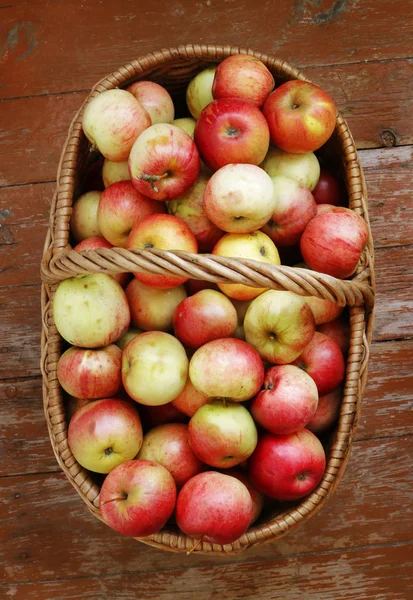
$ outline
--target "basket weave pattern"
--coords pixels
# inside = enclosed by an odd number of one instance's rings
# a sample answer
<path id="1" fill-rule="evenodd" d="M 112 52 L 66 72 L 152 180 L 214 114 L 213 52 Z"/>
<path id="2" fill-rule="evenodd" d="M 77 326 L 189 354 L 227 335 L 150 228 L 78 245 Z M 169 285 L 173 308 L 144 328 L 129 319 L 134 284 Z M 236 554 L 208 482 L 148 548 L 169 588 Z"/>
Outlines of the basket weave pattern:
<path id="1" fill-rule="evenodd" d="M 56 371 L 62 348 L 62 341 L 53 322 L 52 307 L 53 296 L 59 281 L 78 274 L 102 272 L 110 274 L 135 271 L 178 275 L 215 282 L 238 283 L 259 287 L 289 290 L 301 295 L 311 295 L 332 300 L 349 307 L 351 339 L 347 362 L 344 396 L 339 419 L 327 457 L 327 466 L 322 480 L 315 490 L 297 506 L 275 515 L 265 523 L 253 527 L 234 543 L 223 546 L 202 542 L 194 552 L 224 554 L 233 553 L 279 538 L 308 519 L 320 509 L 334 490 L 344 472 L 349 456 L 367 376 L 368 348 L 371 337 L 374 313 L 374 255 L 371 235 L 356 272 L 351 280 L 342 281 L 321 273 L 284 266 L 272 266 L 255 261 L 159 250 L 128 250 L 119 248 L 74 252 L 69 244 L 69 225 L 73 202 L 78 195 L 79 183 L 88 161 L 90 146 L 82 131 L 82 117 L 85 106 L 93 97 L 105 90 L 126 86 L 137 79 L 151 79 L 163 85 L 171 92 L 182 93 L 190 80 L 196 73 L 232 54 L 243 53 L 256 56 L 269 68 L 278 84 L 291 79 L 307 80 L 303 74 L 284 62 L 267 55 L 236 47 L 224 46 L 189 46 L 167 49 L 137 59 L 100 81 L 92 90 L 72 122 L 59 164 L 56 192 L 52 202 L 50 221 L 41 268 L 42 280 L 42 367 L 44 409 L 52 445 L 57 461 L 92 513 L 99 518 L 99 487 L 88 472 L 77 463 L 67 444 L 67 426 L 62 395 Z M 334 134 L 328 144 L 328 152 L 340 161 L 341 170 L 346 183 L 350 207 L 368 221 L 367 196 L 364 179 L 353 139 L 345 121 L 339 114 Z M 171 551 L 190 551 L 196 541 L 170 526 L 156 534 L 140 540 L 148 544 Z"/>

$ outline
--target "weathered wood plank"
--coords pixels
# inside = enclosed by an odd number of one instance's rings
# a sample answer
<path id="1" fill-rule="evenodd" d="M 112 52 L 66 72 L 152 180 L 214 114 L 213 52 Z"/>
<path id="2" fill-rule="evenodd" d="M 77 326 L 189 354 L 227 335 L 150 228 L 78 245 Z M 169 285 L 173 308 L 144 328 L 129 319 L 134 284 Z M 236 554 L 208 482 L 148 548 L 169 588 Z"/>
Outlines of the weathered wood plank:
<path id="1" fill-rule="evenodd" d="M 308 69 L 307 74 L 332 94 L 339 108 L 346 117 L 358 148 L 383 146 L 382 131 L 394 131 L 396 145 L 413 143 L 413 123 L 405 116 L 413 111 L 413 61 L 404 60 L 393 63 L 379 63 L 337 66 L 326 68 Z M 2 136 L 0 147 L 0 186 L 55 180 L 61 150 L 70 122 L 86 95 L 86 91 L 68 94 L 15 99 L 3 102 L 0 111 L 0 129 Z M 95 74 L 91 86 L 101 76 Z M 377 87 L 377 81 L 387 83 Z"/>
<path id="2" fill-rule="evenodd" d="M 384 343 L 373 343 L 371 350 L 371 358 L 369 364 L 369 378 L 356 437 L 356 440 L 413 434 L 413 374 L 410 367 L 413 362 L 413 340 Z M 3 458 L 1 466 L 0 475 L 27 474 L 39 472 L 54 471 L 59 469 L 52 451 L 43 412 L 41 378 L 26 380 L 10 380 L 6 382 L 0 382 L 0 401 L 2 408 L 2 422 L 3 426 L 0 430 L 0 453 Z"/>
<path id="3" fill-rule="evenodd" d="M 314 2 L 309 0 L 289 0 L 279 4 L 276 11 L 272 0 L 257 3 L 252 0 L 217 2 L 194 2 L 173 0 L 162 7 L 162 20 L 167 26 L 159 26 L 160 13 L 149 3 L 140 3 L 138 12 L 135 1 L 127 0 L 102 4 L 101 0 L 56 2 L 45 1 L 19 5 L 15 0 L 3 9 L 0 27 L 0 56 L 4 66 L 1 78 L 1 98 L 13 97 L 90 88 L 98 79 L 132 59 L 156 50 L 189 42 L 242 45 L 275 55 L 301 66 L 340 64 L 351 62 L 392 59 L 411 55 L 411 23 L 413 12 L 412 3 L 396 4 L 391 0 L 355 2 L 345 1 Z M 397 32 L 397 40 L 388 32 Z"/>
<path id="4" fill-rule="evenodd" d="M 276 543 L 258 547 L 235 557 L 220 558 L 197 555 L 168 554 L 139 544 L 132 540 L 123 538 L 92 517 L 80 499 L 62 474 L 34 475 L 3 478 L 1 488 L 3 524 L 0 549 L 8 559 L 4 562 L 6 579 L 10 582 L 83 576 L 107 575 L 125 571 L 146 572 L 235 562 L 242 563 L 251 560 L 267 560 L 309 552 L 350 549 L 359 546 L 408 542 L 413 537 L 413 507 L 410 501 L 413 466 L 413 436 L 355 443 L 347 471 L 336 493 L 320 513 L 301 527 Z"/>

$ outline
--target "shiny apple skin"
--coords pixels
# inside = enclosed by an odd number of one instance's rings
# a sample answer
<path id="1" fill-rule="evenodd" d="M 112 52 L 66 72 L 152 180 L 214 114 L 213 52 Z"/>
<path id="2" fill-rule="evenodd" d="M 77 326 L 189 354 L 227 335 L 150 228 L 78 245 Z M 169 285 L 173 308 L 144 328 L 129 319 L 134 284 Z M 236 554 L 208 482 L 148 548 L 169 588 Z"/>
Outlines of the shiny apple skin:
<path id="1" fill-rule="evenodd" d="M 212 87 L 212 94 L 215 99 L 222 98 L 238 98 L 252 103 L 259 107 L 261 107 L 274 87 L 274 79 L 271 73 L 262 61 L 252 56 L 238 54 L 230 56 L 223 60 L 217 67 Z"/>

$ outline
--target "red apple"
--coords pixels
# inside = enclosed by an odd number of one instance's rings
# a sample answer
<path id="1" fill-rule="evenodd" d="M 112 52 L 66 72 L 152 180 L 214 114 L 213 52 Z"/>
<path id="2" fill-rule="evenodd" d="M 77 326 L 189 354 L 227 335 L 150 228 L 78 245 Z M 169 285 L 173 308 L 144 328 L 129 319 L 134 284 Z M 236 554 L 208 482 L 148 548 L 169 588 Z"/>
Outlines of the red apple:
<path id="1" fill-rule="evenodd" d="M 270 237 L 277 246 L 293 246 L 298 244 L 302 233 L 309 222 L 316 214 L 316 205 L 313 196 L 307 188 L 300 186 L 296 181 L 282 176 L 272 177 L 273 189 L 273 196 L 275 204 L 271 217 L 266 224 L 262 227 L 262 231 Z"/>
<path id="2" fill-rule="evenodd" d="M 112 277 L 106 274 L 100 274 L 80 275 L 64 280 L 58 286 L 53 299 L 53 316 L 56 327 L 61 336 L 72 345 L 87 348 L 96 348 L 109 345 L 119 339 L 128 328 L 130 323 L 130 310 L 124 290 Z"/>
<path id="3" fill-rule="evenodd" d="M 182 392 L 172 401 L 172 405 L 187 416 L 192 417 L 197 411 L 201 407 L 208 403 L 211 400 L 208 396 L 198 391 L 193 385 L 189 377 Z"/>
<path id="4" fill-rule="evenodd" d="M 154 461 L 162 465 L 170 472 L 174 479 L 177 486 L 181 487 L 192 477 L 203 471 L 203 464 L 194 453 L 190 446 L 188 436 L 188 425 L 181 423 L 169 423 L 154 428 L 145 434 L 140 452 L 138 456 L 139 459 Z"/>
<path id="5" fill-rule="evenodd" d="M 332 391 L 342 383 L 345 373 L 345 364 L 342 352 L 335 342 L 327 336 L 317 331 L 310 342 L 304 349 L 300 356 L 293 363 L 308 373 L 314 379 L 320 396 Z"/>
<path id="6" fill-rule="evenodd" d="M 269 146 L 269 132 L 267 123 L 259 108 L 248 102 L 234 98 L 222 98 L 212 102 L 202 111 L 195 128 L 195 142 L 206 165 L 214 171 L 228 164 L 235 163 L 244 163 L 259 165 L 265 157 Z"/>
<path id="7" fill-rule="evenodd" d="M 316 216 L 324 212 L 330 211 L 330 210 L 335 208 L 335 206 L 331 204 L 317 204 L 316 207 Z"/>
<path id="8" fill-rule="evenodd" d="M 238 320 L 236 311 L 230 300 L 223 294 L 217 291 L 205 289 L 199 292 L 194 295 L 182 300 L 175 310 L 173 318 L 173 326 L 176 337 L 186 346 L 193 348 L 198 348 L 208 342 L 220 338 L 232 337 L 237 326 Z"/>
<path id="9" fill-rule="evenodd" d="M 179 493 L 176 508 L 176 518 L 178 526 L 184 533 L 192 537 L 219 544 L 229 544 L 235 542 L 248 528 L 253 515 L 253 506 L 250 493 L 244 484 L 236 478 L 216 472 L 209 471 L 197 475 L 187 482 Z"/>
<path id="10" fill-rule="evenodd" d="M 225 338 L 209 342 L 197 350 L 190 360 L 189 373 L 191 381 L 197 390 L 211 398 L 224 398 L 237 402 L 241 402 L 253 397 L 260 389 L 264 379 L 264 368 L 258 353 L 246 342 L 233 338 Z"/>
<path id="11" fill-rule="evenodd" d="M 350 343 L 350 328 L 349 324 L 348 319 L 341 317 L 329 322 L 321 324 L 317 328 L 318 331 L 328 336 L 337 344 L 344 355 L 348 352 Z"/>
<path id="12" fill-rule="evenodd" d="M 345 195 L 346 197 L 344 186 L 331 172 L 323 168 L 320 172 L 320 176 L 317 184 L 313 191 L 314 198 L 317 204 L 328 204 L 338 206 L 345 204 Z"/>
<path id="13" fill-rule="evenodd" d="M 244 462 L 253 452 L 257 444 L 257 432 L 256 427 L 249 411 L 241 404 L 224 400 L 215 400 L 199 408 L 190 421 L 188 430 L 190 446 L 200 460 L 208 465 L 219 468 L 228 468 Z"/>
<path id="14" fill-rule="evenodd" d="M 333 101 L 329 95 L 314 84 L 298 80 L 293 80 L 282 84 L 273 92 L 269 96 L 264 104 L 263 111 L 268 123 L 272 142 L 286 152 L 297 153 L 303 153 L 317 150 L 329 139 L 335 129 L 337 111 Z"/>
<path id="15" fill-rule="evenodd" d="M 226 475 L 234 477 L 243 483 L 247 488 L 250 494 L 253 505 L 253 515 L 250 524 L 251 525 L 257 520 L 261 513 L 264 505 L 264 498 L 262 494 L 252 485 L 247 476 L 244 472 L 233 469 L 227 469 L 220 472 Z"/>
<path id="16" fill-rule="evenodd" d="M 238 98 L 252 103 L 259 107 L 261 107 L 274 87 L 274 79 L 271 73 L 262 61 L 252 56 L 239 54 L 230 56 L 221 62 L 217 67 L 212 88 L 212 94 L 215 99 L 222 98 Z"/>
<path id="17" fill-rule="evenodd" d="M 134 142 L 143 131 L 151 125 L 151 118 L 142 105 L 126 90 L 119 89 L 105 90 L 96 96 L 87 104 L 83 114 L 82 126 L 85 134 L 93 146 L 97 148 L 106 159 L 115 162 L 122 162 L 127 160 Z"/>
<path id="18" fill-rule="evenodd" d="M 316 413 L 306 426 L 311 431 L 317 434 L 321 433 L 334 425 L 339 417 L 340 409 L 342 398 L 342 389 L 338 388 L 328 394 L 323 395 L 319 397 L 319 401 Z"/>
<path id="19" fill-rule="evenodd" d="M 148 113 L 151 118 L 152 125 L 158 123 L 171 123 L 174 118 L 174 107 L 172 99 L 170 95 L 166 89 L 160 85 L 154 82 L 141 80 L 133 83 L 126 88 L 139 102 Z"/>
<path id="20" fill-rule="evenodd" d="M 182 412 L 170 402 L 166 404 L 158 406 L 153 406 L 139 405 L 139 411 L 141 418 L 144 431 L 147 431 L 155 427 L 168 423 L 187 423 L 188 421 L 187 415 Z"/>
<path id="21" fill-rule="evenodd" d="M 102 193 L 98 191 L 89 191 L 78 198 L 75 202 L 72 209 L 72 213 L 70 221 L 70 230 L 74 239 L 78 242 L 91 237 L 100 236 L 101 234 L 97 219 L 98 204 Z"/>
<path id="22" fill-rule="evenodd" d="M 368 241 L 368 227 L 365 221 L 355 212 L 349 209 L 340 207 L 321 213 L 310 221 L 303 233 L 300 243 L 301 252 L 304 260 L 311 269 L 342 279 L 350 277 L 356 269 L 362 252 Z"/>
<path id="23" fill-rule="evenodd" d="M 196 75 L 189 83 L 186 93 L 186 100 L 189 111 L 194 119 L 198 119 L 202 111 L 209 103 L 213 101 L 212 91 L 212 87 L 216 69 L 215 67 L 210 67 L 205 69 Z"/>
<path id="24" fill-rule="evenodd" d="M 101 348 L 89 349 L 78 348 L 73 346 L 64 352 L 59 359 L 57 367 L 57 376 L 60 384 L 67 393 L 78 398 L 94 399 L 115 396 L 122 386 L 121 369 L 122 351 L 114 344 Z"/>
<path id="25" fill-rule="evenodd" d="M 130 181 L 121 181 L 111 185 L 105 189 L 100 198 L 97 216 L 99 228 L 105 239 L 115 246 L 126 248 L 127 239 L 133 227 L 140 222 L 146 217 L 152 214 L 165 212 L 165 208 L 163 204 L 147 198 L 137 191 Z"/>
<path id="26" fill-rule="evenodd" d="M 226 234 L 219 240 L 213 250 L 213 254 L 219 256 L 233 258 L 242 258 L 255 260 L 269 264 L 280 265 L 280 260 L 278 250 L 272 241 L 267 235 L 260 231 L 243 234 Z M 251 300 L 266 291 L 266 288 L 251 287 L 243 284 L 229 283 L 218 283 L 218 286 L 221 291 L 232 299 L 241 300 Z"/>
<path id="27" fill-rule="evenodd" d="M 274 195 L 274 187 L 271 179 L 265 171 L 257 166 L 249 164 L 228 164 L 215 172 L 207 183 L 203 198 L 203 203 L 206 215 L 221 230 L 232 233 L 249 233 L 261 228 L 270 218 L 276 207 L 276 199 Z"/>
<path id="28" fill-rule="evenodd" d="M 266 373 L 264 381 L 264 389 L 256 396 L 251 406 L 251 412 L 254 418 L 255 422 L 274 434 L 289 434 L 301 430 L 313 418 L 316 412 L 318 403 L 318 392 L 315 384 L 311 377 L 294 365 L 283 365 L 270 368 Z"/>
<path id="29" fill-rule="evenodd" d="M 218 240 L 222 237 L 223 233 L 208 217 L 205 210 L 203 202 L 204 192 L 209 178 L 206 174 L 202 173 L 195 183 L 186 194 L 175 200 L 169 201 L 167 207 L 169 213 L 183 220 L 189 227 L 194 234 L 197 240 L 200 252 L 210 252 Z"/>
<path id="30" fill-rule="evenodd" d="M 106 478 L 102 486 L 100 494 L 100 509 L 102 517 L 107 524 L 121 534 L 134 537 L 144 537 L 158 532 L 166 523 L 171 516 L 175 507 L 176 499 L 176 486 L 172 476 L 163 466 L 153 461 L 141 460 L 131 460 L 115 468 Z"/>
<path id="31" fill-rule="evenodd" d="M 87 238 L 77 244 L 73 249 L 78 252 L 89 250 L 94 250 L 100 248 L 111 248 L 114 246 L 104 238 L 99 236 Z M 130 273 L 118 273 L 110 276 L 117 281 L 123 288 L 127 285 L 131 278 Z"/>
<path id="32" fill-rule="evenodd" d="M 260 491 L 270 497 L 282 501 L 295 500 L 307 495 L 318 485 L 323 476 L 326 464 L 325 452 L 321 443 L 315 435 L 306 429 L 287 435 L 279 435 L 265 434 L 261 436 L 255 451 L 249 460 L 249 477 L 253 485 Z"/>
<path id="33" fill-rule="evenodd" d="M 166 404 L 178 396 L 184 388 L 188 374 L 188 359 L 181 343 L 174 337 L 168 333 L 157 331 L 151 331 L 140 334 L 130 341 L 123 351 L 122 362 L 122 375 L 123 385 L 128 395 L 137 402 L 150 406 L 156 406 Z"/>
<path id="34" fill-rule="evenodd" d="M 155 214 L 147 217 L 133 228 L 128 238 L 127 245 L 128 248 L 155 248 L 163 250 L 181 250 L 196 253 L 198 249 L 196 238 L 186 223 L 174 216 L 166 214 L 159 215 Z M 163 275 L 135 272 L 134 274 L 137 279 L 146 285 L 158 288 L 169 288 L 178 286 L 186 282 L 188 278 L 174 275 Z"/>
<path id="35" fill-rule="evenodd" d="M 134 406 L 129 402 L 115 398 L 110 398 L 93 401 L 77 410 L 69 423 L 68 436 L 68 445 L 75 458 L 82 467 L 97 473 L 107 474 L 116 466 L 135 457 L 139 451 L 142 443 L 142 428 L 138 412 Z"/>
<path id="36" fill-rule="evenodd" d="M 285 152 L 279 148 L 271 146 L 263 162 L 260 166 L 272 177 L 284 176 L 295 181 L 300 185 L 312 191 L 315 187 L 318 181 L 320 174 L 320 167 L 318 159 L 313 152 L 308 152 L 300 154 Z"/>
<path id="37" fill-rule="evenodd" d="M 109 161 L 105 159 L 103 164 L 102 171 L 102 176 L 105 189 L 110 186 L 110 185 L 119 181 L 130 180 L 129 170 L 127 161 L 121 162 L 115 162 Z"/>
<path id="38" fill-rule="evenodd" d="M 165 289 L 160 289 L 147 286 L 134 277 L 125 290 L 128 300 L 131 312 L 131 318 L 134 325 L 139 328 L 146 331 L 150 330 L 167 331 L 172 328 L 173 316 L 176 308 L 186 297 L 186 291 L 183 285 L 176 287 Z"/>
<path id="39" fill-rule="evenodd" d="M 315 323 L 312 311 L 302 298 L 291 292 L 287 291 L 269 290 L 254 300 L 248 308 L 244 321 L 244 329 L 247 342 L 256 349 L 260 356 L 266 361 L 277 364 L 288 364 L 298 357 L 313 337 L 315 330 Z"/>
<path id="40" fill-rule="evenodd" d="M 132 147 L 129 158 L 129 168 L 132 182 L 136 189 L 144 195 L 155 200 L 168 200 L 180 197 L 195 183 L 200 171 L 200 160 L 197 148 L 191 137 L 180 128 L 169 124 L 157 124 L 151 126 L 140 135 Z"/>
<path id="41" fill-rule="evenodd" d="M 344 307 L 341 306 L 336 303 L 329 300 L 320 298 L 313 296 L 303 296 L 303 298 L 310 307 L 313 313 L 316 325 L 319 325 L 323 323 L 329 322 L 337 318 L 342 312 Z"/>

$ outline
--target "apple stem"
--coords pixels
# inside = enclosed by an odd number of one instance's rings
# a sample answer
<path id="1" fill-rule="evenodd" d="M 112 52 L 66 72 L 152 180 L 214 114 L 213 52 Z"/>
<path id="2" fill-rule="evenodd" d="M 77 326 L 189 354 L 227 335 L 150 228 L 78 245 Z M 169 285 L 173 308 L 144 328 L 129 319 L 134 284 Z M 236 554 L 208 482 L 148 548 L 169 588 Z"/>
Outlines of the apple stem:
<path id="1" fill-rule="evenodd" d="M 151 186 L 155 192 L 159 192 L 159 190 L 154 183 L 168 176 L 168 172 L 163 173 L 165 174 L 159 176 L 157 175 L 151 175 L 144 173 L 142 173 L 139 177 L 139 179 L 148 182 Z"/>
<path id="2" fill-rule="evenodd" d="M 187 553 L 185 554 L 189 555 L 195 550 L 198 548 L 201 543 L 203 539 L 202 535 L 195 544 L 191 549 L 192 550 L 187 551 Z"/>
<path id="3" fill-rule="evenodd" d="M 120 497 L 116 497 L 112 499 L 102 502 L 101 501 L 101 505 L 105 505 L 112 502 L 118 501 L 122 501 L 126 499 L 126 497 L 124 496 Z"/>

